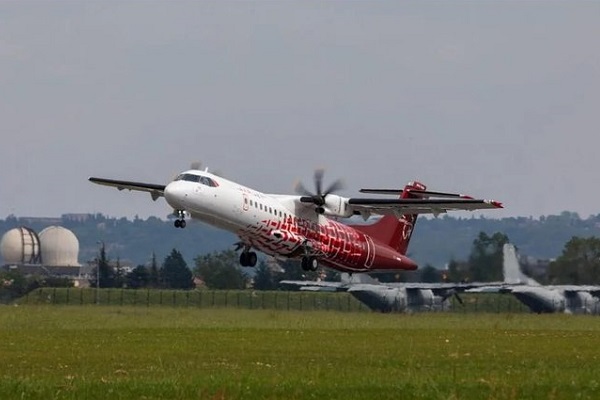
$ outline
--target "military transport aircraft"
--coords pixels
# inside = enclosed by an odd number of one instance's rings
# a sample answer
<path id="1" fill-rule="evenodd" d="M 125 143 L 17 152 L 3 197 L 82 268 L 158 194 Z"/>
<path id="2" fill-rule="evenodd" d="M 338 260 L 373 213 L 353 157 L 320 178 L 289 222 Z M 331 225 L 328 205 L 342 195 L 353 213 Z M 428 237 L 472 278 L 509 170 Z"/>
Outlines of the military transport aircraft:
<path id="1" fill-rule="evenodd" d="M 520 270 L 514 247 L 507 243 L 503 248 L 503 266 L 504 280 L 497 282 L 472 282 L 450 283 L 402 282 L 382 283 L 365 273 L 358 273 L 351 276 L 343 273 L 341 281 L 329 281 L 283 280 L 279 282 L 286 287 L 297 288 L 302 291 L 339 292 L 346 291 L 374 311 L 387 312 L 406 312 L 439 311 L 449 310 L 451 306 L 450 300 L 453 295 L 459 303 L 464 304 L 459 293 L 468 292 L 504 292 L 508 291 L 519 292 L 528 287 L 525 285 L 538 285 L 535 281 L 525 276 Z"/>
<path id="2" fill-rule="evenodd" d="M 505 244 L 503 249 L 504 261 L 504 277 L 506 284 L 498 286 L 487 286 L 469 289 L 466 292 L 489 293 L 509 293 L 513 295 L 533 312 L 540 313 L 550 313 L 561 312 L 569 314 L 600 314 L 600 286 L 582 285 L 542 285 L 524 274 L 520 267 L 515 247 L 511 244 Z"/>
<path id="3" fill-rule="evenodd" d="M 253 249 L 280 258 L 300 258 L 303 270 L 316 270 L 320 264 L 344 272 L 386 271 L 395 270 L 414 270 L 418 265 L 405 255 L 413 229 L 417 215 L 427 213 L 436 215 L 453 210 L 469 210 L 502 208 L 501 203 L 491 200 L 482 200 L 458 194 L 427 191 L 425 186 L 418 182 L 411 182 L 402 189 L 362 189 L 363 193 L 400 195 L 394 199 L 378 198 L 342 197 L 333 193 L 342 188 L 341 181 L 337 180 L 323 190 L 323 170 L 316 170 L 314 177 L 316 191 L 312 193 L 300 183 L 296 185 L 297 195 L 265 194 L 198 168 L 193 168 L 179 174 L 174 180 L 166 185 L 91 177 L 93 183 L 149 193 L 153 200 L 163 197 L 173 209 L 177 218 L 174 223 L 175 227 L 184 228 L 188 216 L 234 233 L 240 238 L 240 265 L 245 266 L 256 266 L 257 256 Z M 369 225 L 348 225 L 338 222 L 337 218 L 347 218 L 358 214 L 366 220 L 372 215 L 384 215 L 376 222 Z"/>
<path id="4" fill-rule="evenodd" d="M 340 282 L 328 281 L 315 281 L 283 280 L 279 282 L 286 287 L 297 288 L 302 291 L 337 292 L 347 292 L 374 311 L 386 313 L 391 312 L 407 312 L 440 311 L 449 310 L 451 306 L 450 297 L 455 296 L 458 302 L 462 303 L 459 293 L 478 285 L 463 283 L 408 283 L 404 282 L 390 283 L 381 283 L 366 273 L 357 273 L 350 276 L 344 273 Z"/>

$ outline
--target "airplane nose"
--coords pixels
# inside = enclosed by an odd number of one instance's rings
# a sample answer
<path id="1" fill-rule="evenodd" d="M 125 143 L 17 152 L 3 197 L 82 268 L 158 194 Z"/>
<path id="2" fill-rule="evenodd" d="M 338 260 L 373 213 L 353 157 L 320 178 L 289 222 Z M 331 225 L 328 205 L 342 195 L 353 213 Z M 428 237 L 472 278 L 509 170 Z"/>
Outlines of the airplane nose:
<path id="1" fill-rule="evenodd" d="M 164 191 L 164 195 L 165 199 L 170 206 L 177 210 L 184 210 L 187 198 L 187 193 L 183 186 L 181 182 L 176 181 L 170 183 L 165 187 Z"/>

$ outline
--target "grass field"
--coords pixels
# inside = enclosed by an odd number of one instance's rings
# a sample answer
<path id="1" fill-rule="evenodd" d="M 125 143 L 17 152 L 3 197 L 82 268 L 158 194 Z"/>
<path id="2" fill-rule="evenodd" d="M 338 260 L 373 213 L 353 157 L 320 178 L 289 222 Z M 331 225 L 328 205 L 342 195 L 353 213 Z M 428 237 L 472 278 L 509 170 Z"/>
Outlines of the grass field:
<path id="1" fill-rule="evenodd" d="M 57 306 L 0 306 L 0 399 L 43 399 L 186 399 L 275 398 L 298 399 L 361 399 L 365 398 L 480 399 L 593 399 L 600 398 L 600 318 L 580 316 L 513 314 L 451 314 L 387 315 L 359 312 L 293 311 L 177 308 L 172 307 Z"/>

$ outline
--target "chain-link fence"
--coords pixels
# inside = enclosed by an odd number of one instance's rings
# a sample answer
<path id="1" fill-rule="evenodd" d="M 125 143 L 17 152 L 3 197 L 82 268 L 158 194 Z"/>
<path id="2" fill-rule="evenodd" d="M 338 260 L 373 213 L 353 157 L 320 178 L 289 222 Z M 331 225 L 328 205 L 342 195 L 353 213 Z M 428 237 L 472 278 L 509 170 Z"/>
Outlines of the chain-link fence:
<path id="1" fill-rule="evenodd" d="M 17 304 L 91 305 L 142 306 L 149 307 L 160 306 L 210 308 L 217 307 L 251 309 L 297 310 L 325 310 L 349 312 L 371 312 L 369 308 L 346 292 L 334 293 L 291 291 L 215 290 L 193 290 L 189 291 L 146 289 L 135 290 L 129 289 L 60 288 L 39 288 L 18 299 Z M 485 312 L 490 313 L 515 313 L 530 312 L 528 308 L 512 296 L 504 294 L 461 294 L 440 305 L 420 305 L 419 309 L 465 313 Z"/>

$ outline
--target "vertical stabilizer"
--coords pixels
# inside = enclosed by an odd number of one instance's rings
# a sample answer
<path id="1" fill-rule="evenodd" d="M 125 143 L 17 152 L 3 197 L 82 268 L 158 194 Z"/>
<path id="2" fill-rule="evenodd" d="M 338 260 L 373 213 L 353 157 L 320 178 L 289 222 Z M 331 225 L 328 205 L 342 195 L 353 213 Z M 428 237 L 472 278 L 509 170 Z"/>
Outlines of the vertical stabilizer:
<path id="1" fill-rule="evenodd" d="M 385 215 L 380 220 L 373 224 L 369 225 L 355 225 L 352 227 L 363 232 L 375 239 L 393 248 L 401 254 L 406 254 L 407 250 L 417 218 L 418 214 L 406 214 L 399 217 L 392 215 Z M 421 194 L 412 193 L 412 191 L 426 191 L 426 186 L 418 182 L 409 182 L 404 188 L 401 194 L 400 198 L 423 198 Z"/>
<path id="2" fill-rule="evenodd" d="M 504 282 L 508 284 L 512 284 L 540 285 L 535 280 L 525 275 L 521 270 L 517 255 L 515 246 L 506 242 L 503 247 L 503 268 Z"/>

